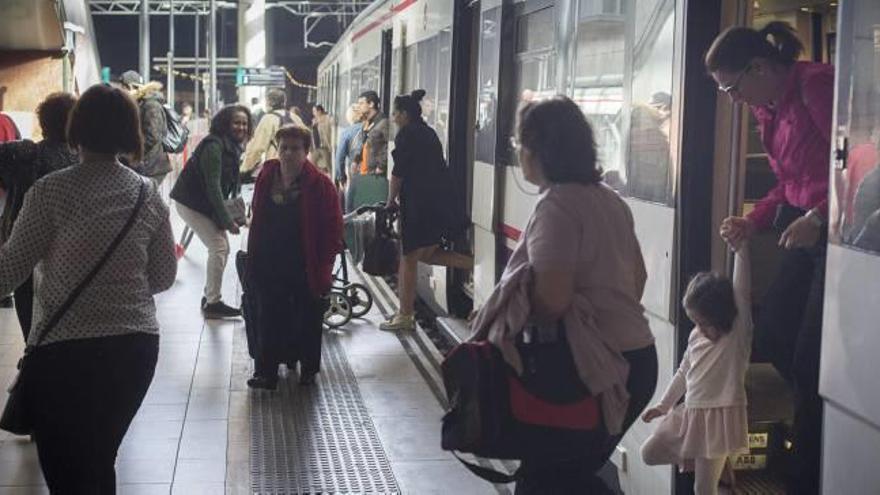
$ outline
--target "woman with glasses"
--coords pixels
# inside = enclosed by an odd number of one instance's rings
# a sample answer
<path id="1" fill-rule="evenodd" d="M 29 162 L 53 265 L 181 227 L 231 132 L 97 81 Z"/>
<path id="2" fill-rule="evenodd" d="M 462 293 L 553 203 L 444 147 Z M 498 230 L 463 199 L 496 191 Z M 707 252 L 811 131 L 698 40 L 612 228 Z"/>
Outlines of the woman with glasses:
<path id="1" fill-rule="evenodd" d="M 817 492 L 819 484 L 822 402 L 818 394 L 818 383 L 825 258 L 825 240 L 829 178 L 828 173 L 834 88 L 834 67 L 824 64 L 798 61 L 803 45 L 789 24 L 773 21 L 761 30 L 740 27 L 728 29 L 714 41 L 705 58 L 706 67 L 719 86 L 734 101 L 748 104 L 758 122 L 761 139 L 778 183 L 746 217 L 731 216 L 722 222 L 720 235 L 733 246 L 757 232 L 775 228 L 780 232 L 779 245 L 786 250 L 777 275 L 766 294 L 755 332 L 759 344 L 782 375 L 792 382 L 796 393 L 794 439 L 795 466 L 790 478 L 789 493 L 808 494 Z"/>

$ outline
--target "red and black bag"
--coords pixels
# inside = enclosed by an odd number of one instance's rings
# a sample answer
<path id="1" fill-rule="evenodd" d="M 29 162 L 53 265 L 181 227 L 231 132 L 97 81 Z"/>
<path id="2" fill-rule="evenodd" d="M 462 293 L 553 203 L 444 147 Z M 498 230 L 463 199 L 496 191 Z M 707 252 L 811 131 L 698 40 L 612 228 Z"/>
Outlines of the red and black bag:
<path id="1" fill-rule="evenodd" d="M 521 337 L 517 344 L 523 363 L 524 371 L 520 376 L 505 362 L 499 350 L 489 342 L 466 342 L 453 349 L 441 365 L 450 409 L 443 419 L 442 434 L 442 449 L 470 453 L 480 457 L 507 459 L 567 460 L 588 456 L 607 444 L 609 435 L 603 423 L 598 400 L 580 380 L 569 348 L 560 331 L 552 342 L 527 341 Z M 506 483 L 516 480 L 517 474 L 509 475 L 463 462 L 475 474 L 494 483 Z"/>

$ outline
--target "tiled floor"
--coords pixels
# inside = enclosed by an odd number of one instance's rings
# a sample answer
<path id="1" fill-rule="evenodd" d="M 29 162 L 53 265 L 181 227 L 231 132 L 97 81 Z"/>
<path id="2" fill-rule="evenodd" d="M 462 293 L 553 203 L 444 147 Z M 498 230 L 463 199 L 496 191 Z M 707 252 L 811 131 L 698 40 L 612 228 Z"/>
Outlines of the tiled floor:
<path id="1" fill-rule="evenodd" d="M 161 328 L 159 364 L 151 388 L 120 449 L 116 470 L 121 495 L 251 493 L 249 457 L 250 445 L 249 404 L 251 396 L 244 383 L 251 370 L 241 321 L 204 322 L 197 309 L 204 279 L 205 250 L 196 239 L 180 262 L 177 281 L 172 289 L 156 297 Z M 341 341 L 402 492 L 418 494 L 445 493 L 508 493 L 506 488 L 497 488 L 470 475 L 453 457 L 439 448 L 440 420 L 444 411 L 397 336 L 375 330 L 381 316 L 376 308 L 368 316 L 326 336 Z M 0 431 L 0 495 L 47 494 L 32 442 Z M 21 335 L 13 311 L 0 309 L 0 385 L 6 385 L 14 373 L 14 366 L 22 349 Z M 229 302 L 237 301 L 238 285 L 230 262 L 224 282 L 224 299 Z M 0 392 L 0 407 L 6 401 L 6 394 Z M 178 219 L 174 230 L 181 232 Z M 241 239 L 232 237 L 233 245 Z"/>

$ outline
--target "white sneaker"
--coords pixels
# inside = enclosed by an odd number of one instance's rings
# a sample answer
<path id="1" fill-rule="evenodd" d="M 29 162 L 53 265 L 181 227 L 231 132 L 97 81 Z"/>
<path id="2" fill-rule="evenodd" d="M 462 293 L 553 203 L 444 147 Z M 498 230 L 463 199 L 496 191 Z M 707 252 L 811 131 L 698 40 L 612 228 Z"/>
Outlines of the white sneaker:
<path id="1" fill-rule="evenodd" d="M 416 321 L 415 320 L 414 315 L 395 314 L 391 319 L 379 325 L 379 329 L 385 331 L 411 331 L 415 330 Z"/>

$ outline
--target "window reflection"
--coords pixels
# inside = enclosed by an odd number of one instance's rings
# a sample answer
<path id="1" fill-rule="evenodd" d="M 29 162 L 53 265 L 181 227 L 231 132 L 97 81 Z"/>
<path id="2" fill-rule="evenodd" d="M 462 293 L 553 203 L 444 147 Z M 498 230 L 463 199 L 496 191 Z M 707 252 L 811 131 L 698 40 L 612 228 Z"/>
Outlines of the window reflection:
<path id="1" fill-rule="evenodd" d="M 669 139 L 671 106 L 674 35 L 674 2 L 667 0 L 637 0 L 634 4 L 634 26 L 627 44 L 632 49 L 633 57 L 631 97 L 629 147 L 627 183 L 626 191 L 628 195 L 654 202 L 667 203 L 671 195 L 671 161 Z"/>
<path id="2" fill-rule="evenodd" d="M 475 159 L 485 163 L 495 164 L 495 146 L 497 126 L 496 120 L 498 85 L 497 81 L 499 66 L 499 33 L 501 17 L 501 7 L 496 7 L 483 13 L 481 20 L 481 37 L 479 59 L 479 87 L 476 130 L 475 131 Z"/>
<path id="3" fill-rule="evenodd" d="M 880 175 L 878 145 L 880 141 L 880 77 L 880 26 L 869 22 L 880 15 L 880 4 L 867 3 L 859 8 L 873 11 L 861 13 L 855 17 L 853 41 L 851 101 L 849 105 L 849 150 L 847 158 L 847 167 L 839 180 L 844 181 L 836 188 L 844 193 L 837 197 L 840 203 L 838 209 L 843 218 L 839 234 L 844 243 L 867 251 L 880 252 Z"/>
<path id="4" fill-rule="evenodd" d="M 546 99 L 556 95 L 556 64 L 554 8 L 550 7 L 519 16 L 516 21 L 516 49 L 514 61 L 514 88 L 513 97 L 517 99 L 511 107 L 517 110 L 525 103 Z M 510 164 L 518 166 L 518 155 L 509 148 L 508 159 Z M 515 132 L 515 117 L 507 125 L 508 136 L 513 136 Z"/>
<path id="5" fill-rule="evenodd" d="M 636 0 L 626 9 L 617 1 L 580 0 L 579 6 L 576 61 L 573 97 L 593 126 L 606 183 L 626 195 L 654 202 L 667 203 L 671 201 L 672 177 L 669 139 L 671 107 L 674 29 L 674 2 L 670 0 Z M 625 53 L 632 53 L 629 60 Z"/>

